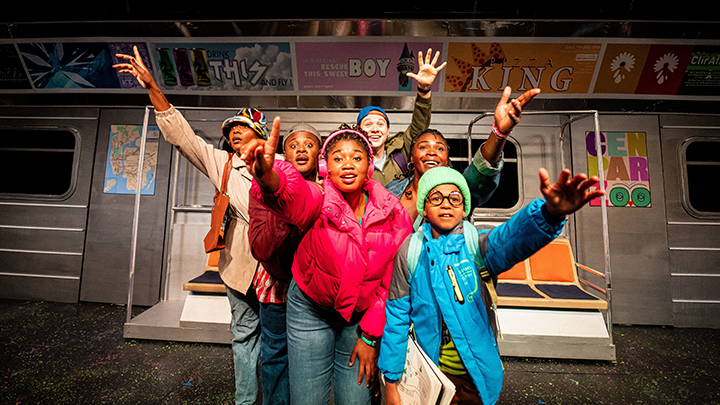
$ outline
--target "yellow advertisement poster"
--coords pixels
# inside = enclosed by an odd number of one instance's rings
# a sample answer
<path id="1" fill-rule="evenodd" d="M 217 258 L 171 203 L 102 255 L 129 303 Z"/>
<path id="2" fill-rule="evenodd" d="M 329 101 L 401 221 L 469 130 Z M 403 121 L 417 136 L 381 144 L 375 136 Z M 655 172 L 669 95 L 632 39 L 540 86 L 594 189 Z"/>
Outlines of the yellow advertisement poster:
<path id="1" fill-rule="evenodd" d="M 515 91 L 525 91 L 539 86 L 545 94 L 588 93 L 601 48 L 601 43 L 472 43 L 450 42 L 448 46 L 448 63 L 444 91 L 451 93 L 500 93 L 507 85 Z"/>
<path id="2" fill-rule="evenodd" d="M 629 94 L 633 94 L 635 91 L 643 70 L 651 45 L 647 44 L 608 44 L 605 51 L 603 61 L 595 84 L 594 93 Z"/>

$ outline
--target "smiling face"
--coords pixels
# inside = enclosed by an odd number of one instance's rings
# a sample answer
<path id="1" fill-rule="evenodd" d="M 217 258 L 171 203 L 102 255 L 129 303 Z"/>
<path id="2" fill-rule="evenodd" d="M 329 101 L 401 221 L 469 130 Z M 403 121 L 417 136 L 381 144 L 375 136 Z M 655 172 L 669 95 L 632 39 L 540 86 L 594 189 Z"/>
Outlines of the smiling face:
<path id="1" fill-rule="evenodd" d="M 360 126 L 368 135 L 368 139 L 372 145 L 374 153 L 377 154 L 377 151 L 384 148 L 389 132 L 389 127 L 385 118 L 378 113 L 371 112 L 371 113 L 361 120 Z"/>
<path id="2" fill-rule="evenodd" d="M 313 177 L 309 180 L 315 180 L 315 176 L 317 172 L 318 155 L 320 148 L 318 139 L 313 134 L 306 132 L 294 132 L 285 140 L 284 147 L 284 153 L 285 159 L 289 162 L 302 174 L 304 178 Z"/>
<path id="3" fill-rule="evenodd" d="M 235 152 L 239 154 L 243 145 L 244 145 L 251 140 L 258 139 L 257 133 L 247 125 L 241 123 L 233 126 L 230 130 L 227 137 L 231 146 Z"/>
<path id="4" fill-rule="evenodd" d="M 418 138 L 414 145 L 412 153 L 411 160 L 415 168 L 415 176 L 420 177 L 428 170 L 434 167 L 441 166 L 447 166 L 448 158 L 448 146 L 442 137 L 431 133 L 425 133 Z"/>
<path id="5" fill-rule="evenodd" d="M 450 231 L 462 221 L 464 217 L 464 206 L 462 194 L 459 189 L 455 184 L 441 184 L 432 189 L 428 194 L 425 203 L 423 213 L 430 223 L 432 228 L 433 237 L 437 238 L 439 234 L 444 234 Z M 434 205 L 428 200 L 435 200 L 436 202 L 442 198 L 439 205 Z M 454 200 L 457 204 L 459 198 L 459 202 L 458 206 L 453 206 L 450 201 Z"/>
<path id="6" fill-rule="evenodd" d="M 369 166 L 368 154 L 356 140 L 340 140 L 335 144 L 331 150 L 327 151 L 328 176 L 334 186 L 343 193 L 351 193 L 359 191 L 368 176 Z"/>

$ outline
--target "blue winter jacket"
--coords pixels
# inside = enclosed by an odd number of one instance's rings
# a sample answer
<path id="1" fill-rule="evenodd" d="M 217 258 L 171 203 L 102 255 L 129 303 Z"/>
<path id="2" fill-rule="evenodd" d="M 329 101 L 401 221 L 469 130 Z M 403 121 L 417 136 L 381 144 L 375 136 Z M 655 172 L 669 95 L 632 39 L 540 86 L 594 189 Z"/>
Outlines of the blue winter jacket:
<path id="1" fill-rule="evenodd" d="M 488 316 L 491 304 L 486 285 L 481 279 L 466 246 L 462 222 L 447 234 L 433 240 L 430 224 L 423 224 L 424 241 L 414 274 L 409 275 L 407 258 L 410 236 L 402 244 L 396 256 L 386 310 L 387 319 L 384 330 L 378 365 L 388 381 L 397 381 L 403 375 L 409 327 L 413 324 L 418 343 L 433 361 L 438 365 L 443 318 L 465 366 L 481 396 L 482 403 L 487 405 L 496 403 L 502 386 L 503 370 L 494 334 L 490 322 L 495 322 L 494 315 Z M 542 207 L 545 200 L 536 199 L 517 213 L 507 222 L 489 231 L 479 231 L 479 249 L 489 273 L 494 277 L 524 260 L 557 237 L 561 232 L 564 222 L 555 222 Z M 462 303 L 456 299 L 448 268 L 454 272 L 464 299 Z"/>

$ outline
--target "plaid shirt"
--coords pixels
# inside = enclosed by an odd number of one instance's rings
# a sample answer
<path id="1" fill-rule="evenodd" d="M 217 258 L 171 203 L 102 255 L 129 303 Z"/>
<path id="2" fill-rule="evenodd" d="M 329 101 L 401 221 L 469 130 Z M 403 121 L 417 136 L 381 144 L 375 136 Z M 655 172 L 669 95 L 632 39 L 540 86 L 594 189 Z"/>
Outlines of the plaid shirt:
<path id="1" fill-rule="evenodd" d="M 260 303 L 270 303 L 277 304 L 286 303 L 289 284 L 283 282 L 275 278 L 267 272 L 261 264 L 259 264 L 253 280 L 253 286 Z"/>

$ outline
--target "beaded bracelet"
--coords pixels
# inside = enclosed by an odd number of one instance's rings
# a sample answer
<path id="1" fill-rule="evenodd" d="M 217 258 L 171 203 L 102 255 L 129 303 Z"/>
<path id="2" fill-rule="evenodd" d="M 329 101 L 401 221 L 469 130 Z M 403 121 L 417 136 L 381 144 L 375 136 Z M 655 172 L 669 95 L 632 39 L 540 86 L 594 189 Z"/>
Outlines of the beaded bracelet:
<path id="1" fill-rule="evenodd" d="M 502 133 L 497 127 L 496 123 L 494 121 L 493 126 L 493 131 L 496 135 L 497 137 L 501 138 L 505 138 L 513 131 L 511 130 L 510 132 L 506 133 Z"/>
<path id="2" fill-rule="evenodd" d="M 375 347 L 376 343 L 376 341 L 375 340 L 371 341 L 367 339 L 364 335 L 364 334 L 361 333 L 361 339 L 367 344 L 372 347 Z"/>

